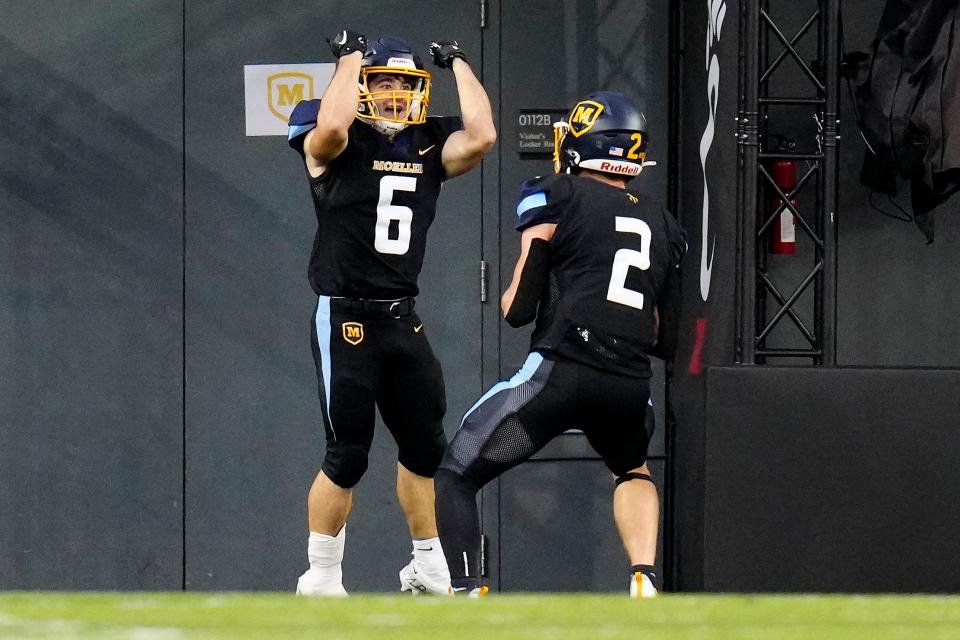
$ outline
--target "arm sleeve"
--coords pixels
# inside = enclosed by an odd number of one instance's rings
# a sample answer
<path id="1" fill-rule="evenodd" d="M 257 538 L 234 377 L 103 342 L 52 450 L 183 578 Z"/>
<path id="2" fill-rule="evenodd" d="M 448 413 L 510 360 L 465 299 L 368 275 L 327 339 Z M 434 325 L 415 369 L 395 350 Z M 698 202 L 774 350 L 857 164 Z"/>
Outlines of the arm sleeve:
<path id="1" fill-rule="evenodd" d="M 518 231 L 540 224 L 549 223 L 555 224 L 559 222 L 565 205 L 570 199 L 572 190 L 565 177 L 557 174 L 525 181 L 521 185 L 516 207 L 517 220 L 515 226 Z"/>
<path id="2" fill-rule="evenodd" d="M 662 290 L 658 298 L 657 307 L 659 315 L 659 324 L 658 341 L 650 351 L 650 355 L 666 360 L 672 360 L 678 342 L 682 297 L 680 263 L 688 248 L 684 232 L 681 226 L 669 211 L 662 209 L 666 232 L 671 254 L 671 266 Z"/>
<path id="3" fill-rule="evenodd" d="M 657 343 L 650 350 L 650 355 L 665 360 L 672 360 L 676 349 L 679 333 L 680 316 L 682 305 L 681 279 L 679 269 L 675 268 L 670 271 L 662 292 L 658 299 L 657 308 L 659 315 L 659 327 Z"/>
<path id="4" fill-rule="evenodd" d="M 664 219 L 671 251 L 671 256 L 674 267 L 679 265 L 688 248 L 685 232 L 674 216 L 666 209 L 662 207 L 661 211 Z"/>
<path id="5" fill-rule="evenodd" d="M 550 269 L 550 243 L 542 238 L 534 238 L 528 250 L 516 292 L 510 307 L 504 317 L 505 321 L 512 327 L 516 328 L 532 322 L 536 317 L 541 296 L 548 278 Z"/>

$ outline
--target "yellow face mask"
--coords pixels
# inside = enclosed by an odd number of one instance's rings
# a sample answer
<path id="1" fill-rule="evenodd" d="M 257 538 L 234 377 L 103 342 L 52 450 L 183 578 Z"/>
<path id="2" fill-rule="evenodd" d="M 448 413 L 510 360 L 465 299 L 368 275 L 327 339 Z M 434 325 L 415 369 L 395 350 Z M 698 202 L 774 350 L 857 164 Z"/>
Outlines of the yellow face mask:
<path id="1" fill-rule="evenodd" d="M 430 97 L 431 79 L 430 73 L 421 69 L 387 66 L 362 67 L 359 83 L 358 117 L 370 124 L 383 133 L 393 134 L 412 124 L 420 124 L 425 121 Z M 396 82 L 382 82 L 376 76 L 390 76 L 400 80 Z"/>
<path id="2" fill-rule="evenodd" d="M 565 121 L 558 121 L 553 124 L 554 140 L 553 160 L 555 173 L 562 173 L 563 169 L 560 157 L 560 149 L 569 129 L 569 124 Z"/>

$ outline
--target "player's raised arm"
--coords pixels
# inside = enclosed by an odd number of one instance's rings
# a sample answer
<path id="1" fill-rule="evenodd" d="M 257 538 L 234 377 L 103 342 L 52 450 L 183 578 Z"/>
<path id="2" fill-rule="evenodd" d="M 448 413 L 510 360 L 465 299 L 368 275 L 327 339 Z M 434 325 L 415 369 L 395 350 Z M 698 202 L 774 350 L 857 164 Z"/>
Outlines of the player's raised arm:
<path id="1" fill-rule="evenodd" d="M 367 43 L 366 38 L 358 33 L 346 30 L 328 38 L 333 53 L 338 59 L 335 73 L 321 100 L 317 117 L 317 126 L 305 137 L 304 150 L 311 173 L 322 172 L 326 165 L 344 150 L 348 141 L 348 129 L 356 116 L 359 98 L 357 84 L 362 60 Z"/>
<path id="2" fill-rule="evenodd" d="M 493 122 L 491 105 L 485 90 L 471 69 L 461 49 L 456 41 L 431 43 L 430 49 L 434 62 L 438 67 L 451 69 L 455 75 L 464 128 L 450 135 L 447 139 L 442 152 L 442 161 L 448 177 L 453 177 L 464 173 L 478 164 L 482 158 L 492 147 L 496 140 L 496 132 Z"/>

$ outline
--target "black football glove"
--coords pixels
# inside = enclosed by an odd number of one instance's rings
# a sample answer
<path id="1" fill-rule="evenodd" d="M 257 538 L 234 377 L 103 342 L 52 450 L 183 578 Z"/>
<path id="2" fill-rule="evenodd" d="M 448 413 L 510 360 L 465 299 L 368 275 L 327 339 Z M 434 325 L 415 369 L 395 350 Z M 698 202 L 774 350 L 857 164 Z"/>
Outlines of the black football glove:
<path id="1" fill-rule="evenodd" d="M 467 63 L 466 57 L 459 45 L 455 40 L 448 42 L 432 42 L 429 48 L 431 54 L 435 65 L 441 68 L 452 68 L 453 58 L 459 58 Z"/>
<path id="2" fill-rule="evenodd" d="M 327 41 L 331 48 L 333 55 L 338 58 L 356 51 L 365 52 L 367 47 L 367 40 L 364 35 L 353 31 L 343 30 L 336 34 L 327 37 Z"/>

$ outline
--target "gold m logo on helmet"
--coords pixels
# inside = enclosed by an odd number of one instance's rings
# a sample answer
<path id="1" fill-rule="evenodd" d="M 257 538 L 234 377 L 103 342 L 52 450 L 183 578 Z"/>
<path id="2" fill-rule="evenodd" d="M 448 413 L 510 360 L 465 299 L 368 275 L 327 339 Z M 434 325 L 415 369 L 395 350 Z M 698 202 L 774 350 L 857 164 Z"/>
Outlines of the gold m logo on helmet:
<path id="1" fill-rule="evenodd" d="M 569 118 L 569 128 L 574 137 L 578 137 L 588 132 L 594 125 L 597 119 L 604 110 L 604 106 L 597 102 L 590 100 L 583 100 L 572 108 Z"/>
<path id="2" fill-rule="evenodd" d="M 313 76 L 305 73 L 295 72 L 285 72 L 272 75 L 267 77 L 268 93 L 268 106 L 271 112 L 285 123 L 287 123 L 294 107 L 299 102 L 306 99 L 315 99 L 315 84 Z"/>
<path id="3" fill-rule="evenodd" d="M 342 332 L 344 340 L 354 346 L 358 345 L 364 339 L 364 331 L 362 323 L 352 322 L 347 322 L 342 324 Z"/>

